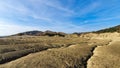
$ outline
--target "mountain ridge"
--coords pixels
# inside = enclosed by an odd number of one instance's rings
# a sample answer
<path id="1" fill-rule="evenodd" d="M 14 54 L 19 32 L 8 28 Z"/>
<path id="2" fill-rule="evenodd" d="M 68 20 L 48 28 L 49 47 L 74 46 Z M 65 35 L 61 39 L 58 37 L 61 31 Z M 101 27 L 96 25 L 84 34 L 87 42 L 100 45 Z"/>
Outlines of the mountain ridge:
<path id="1" fill-rule="evenodd" d="M 19 33 L 12 36 L 21 36 L 25 35 L 36 36 L 54 36 L 58 35 L 59 36 L 63 36 L 63 38 L 66 34 L 67 33 L 60 32 L 56 32 L 48 30 L 47 31 L 43 31 L 33 30 L 34 31 L 30 31 Z"/>
<path id="2" fill-rule="evenodd" d="M 28 31 L 20 33 L 19 33 L 11 36 L 21 36 L 25 35 L 36 36 L 54 36 L 59 35 L 57 36 L 61 36 L 65 37 L 63 36 L 67 35 L 67 33 L 61 32 L 57 32 L 48 30 L 44 31 L 32 30 L 34 31 Z M 116 26 L 104 29 L 103 29 L 97 31 L 87 32 L 75 32 L 71 34 L 74 34 L 79 35 L 89 33 L 111 33 L 116 32 L 120 33 L 120 25 L 118 25 Z"/>
<path id="3" fill-rule="evenodd" d="M 120 25 L 118 25 L 116 26 L 104 29 L 103 29 L 97 31 L 92 32 L 94 33 L 108 33 L 106 32 L 111 33 L 116 32 L 120 33 Z"/>

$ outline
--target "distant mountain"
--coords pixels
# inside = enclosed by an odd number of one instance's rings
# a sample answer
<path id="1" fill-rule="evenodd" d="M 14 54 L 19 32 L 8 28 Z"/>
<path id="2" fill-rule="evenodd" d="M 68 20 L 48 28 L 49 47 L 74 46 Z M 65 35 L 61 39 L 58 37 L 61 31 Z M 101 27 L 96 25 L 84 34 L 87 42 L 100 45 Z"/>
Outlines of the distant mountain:
<path id="1" fill-rule="evenodd" d="M 42 32 L 44 31 L 29 31 L 16 34 L 13 36 L 21 36 L 25 35 L 36 36 L 54 36 L 58 35 L 59 36 L 63 36 L 63 38 L 66 34 L 67 33 L 59 32 L 55 32 L 47 30 L 48 31 Z"/>
<path id="2" fill-rule="evenodd" d="M 104 33 L 108 32 L 109 33 L 116 32 L 120 33 L 120 25 L 117 26 L 108 28 L 97 31 L 94 32 L 97 33 Z"/>
<path id="3" fill-rule="evenodd" d="M 47 31 L 42 32 L 44 31 L 29 31 L 21 33 L 19 33 L 12 36 L 21 36 L 25 35 L 36 36 L 60 36 L 64 37 L 66 34 L 67 33 L 60 32 L 56 32 L 47 30 Z M 93 33 L 109 33 L 116 32 L 120 33 L 120 25 L 117 26 L 108 28 L 96 31 L 91 32 Z M 90 32 L 86 32 L 80 33 L 74 32 L 76 33 L 71 33 L 74 34 L 79 35 L 88 33 L 92 33 Z"/>

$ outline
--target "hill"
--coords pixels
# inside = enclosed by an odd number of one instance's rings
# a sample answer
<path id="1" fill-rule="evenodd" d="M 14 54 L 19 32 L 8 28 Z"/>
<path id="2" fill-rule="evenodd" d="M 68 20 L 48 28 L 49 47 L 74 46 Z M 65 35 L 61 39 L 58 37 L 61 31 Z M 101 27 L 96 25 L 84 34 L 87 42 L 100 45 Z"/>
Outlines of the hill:
<path id="1" fill-rule="evenodd" d="M 60 32 L 56 32 L 48 30 L 43 32 L 44 31 L 40 31 L 34 30 L 36 31 L 30 31 L 19 33 L 12 36 L 22 36 L 26 35 L 33 36 L 60 36 L 64 37 L 66 34 L 67 33 Z M 109 28 L 103 29 L 97 31 L 93 31 L 92 33 L 110 33 L 116 32 L 120 33 L 120 25 L 112 27 Z M 73 32 L 75 33 L 71 33 L 79 36 L 82 34 L 86 34 L 91 33 L 91 32 Z"/>
<path id="2" fill-rule="evenodd" d="M 98 30 L 100 31 L 95 31 L 95 33 L 108 33 L 106 32 L 111 33 L 116 32 L 120 33 L 120 25 L 117 26 L 113 27 L 111 27 L 106 29 Z M 93 33 L 94 33 L 94 32 L 93 31 Z"/>
<path id="3" fill-rule="evenodd" d="M 22 36 L 26 35 L 35 36 L 56 36 L 56 35 L 64 37 L 66 34 L 67 33 L 59 32 L 55 32 L 47 30 L 47 31 L 42 32 L 44 31 L 29 31 L 16 34 L 13 36 Z"/>

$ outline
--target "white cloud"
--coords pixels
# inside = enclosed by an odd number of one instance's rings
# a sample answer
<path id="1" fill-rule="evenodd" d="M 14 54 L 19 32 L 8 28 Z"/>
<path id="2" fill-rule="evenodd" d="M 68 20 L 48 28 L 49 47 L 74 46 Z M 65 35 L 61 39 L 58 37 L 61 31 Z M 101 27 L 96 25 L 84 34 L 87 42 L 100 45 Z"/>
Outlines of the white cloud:
<path id="1" fill-rule="evenodd" d="M 41 28 L 30 26 L 26 26 L 22 25 L 13 24 L 9 22 L 4 21 L 0 21 L 0 36 L 10 35 L 21 32 L 33 30 L 37 30 Z M 42 30 L 43 29 L 41 29 L 41 30 Z"/>
<path id="2" fill-rule="evenodd" d="M 101 18 L 95 20 L 91 20 L 88 22 L 102 22 L 100 23 L 107 21 L 118 19 L 120 19 L 120 16 L 113 16 L 113 17 Z"/>
<path id="3" fill-rule="evenodd" d="M 15 1 L 15 3 L 13 3 L 5 1 L 1 1 L 0 6 L 0 12 L 2 12 L 3 15 L 4 14 L 8 13 L 7 17 L 8 16 L 10 15 L 11 16 L 15 15 L 19 17 L 20 17 L 20 19 L 27 17 L 32 17 L 36 19 L 44 20 L 49 22 L 50 20 L 50 18 L 48 18 L 42 15 L 42 17 L 39 13 L 38 15 L 34 9 L 34 11 L 27 7 L 23 4 Z M 12 13 L 12 14 L 11 15 L 11 13 Z M 0 14 L 1 14 L 1 13 L 0 13 Z"/>
<path id="4" fill-rule="evenodd" d="M 62 11 L 66 11 L 65 12 L 74 14 L 74 11 L 71 10 L 63 7 L 55 3 L 54 4 L 49 2 L 46 2 L 46 6 L 47 5 L 51 7 L 55 8 Z"/>
<path id="5" fill-rule="evenodd" d="M 91 12 L 100 6 L 100 3 L 98 2 L 94 2 L 90 3 L 88 6 L 87 4 L 85 8 L 84 6 L 84 8 L 79 10 L 78 15 L 79 16 L 85 15 Z"/>
<path id="6" fill-rule="evenodd" d="M 22 3 L 20 0 L 18 0 L 18 2 L 15 0 L 10 0 L 9 2 L 6 0 L 2 0 L 4 1 L 0 1 L 0 14 L 2 14 L 10 17 L 9 19 L 4 21 L 0 20 L 0 35 L 8 35 L 13 34 L 19 32 L 27 31 L 32 30 L 50 30 L 61 31 L 68 32 L 81 31 L 85 30 L 82 26 L 78 26 L 71 23 L 70 22 L 70 21 L 65 22 L 65 20 L 69 18 L 71 16 L 76 14 L 80 15 L 84 15 L 92 11 L 97 8 L 99 4 L 95 2 L 90 4 L 91 5 L 88 5 L 78 13 L 75 13 L 74 10 L 69 9 L 67 6 L 62 6 L 60 2 L 59 1 L 61 0 L 53 0 L 55 1 L 51 0 L 26 0 L 28 4 L 29 5 L 24 4 L 24 0 L 23 1 Z M 17 22 L 14 21 L 14 17 L 17 17 L 17 19 L 24 20 L 27 24 L 28 22 L 28 20 L 32 19 L 32 18 L 36 20 L 36 21 L 31 23 L 34 24 L 38 24 L 36 23 L 35 22 L 38 21 L 43 20 L 50 24 L 51 24 L 51 26 L 45 25 L 45 27 L 41 25 L 36 26 L 38 27 L 31 26 L 33 25 L 29 26 L 24 25 L 24 23 L 21 24 L 23 25 L 18 25 Z M 70 4 L 71 5 L 73 1 L 74 0 L 69 0 Z M 52 10 L 55 12 L 50 11 L 52 7 L 53 8 L 56 10 Z M 8 21 L 11 19 L 12 19 L 12 22 Z M 65 17 L 63 16 L 69 16 L 67 17 L 63 18 Z M 1 16 L 0 16 L 1 18 L 3 17 Z M 62 18 L 59 17 L 61 16 Z M 41 22 L 44 23 L 46 22 Z M 31 7 L 28 7 L 29 6 Z M 9 15 L 6 15 L 7 14 Z M 60 19 L 57 19 L 58 18 Z"/>
<path id="7" fill-rule="evenodd" d="M 49 10 L 49 7 L 52 7 L 60 11 L 63 11 L 67 13 L 72 14 L 76 13 L 72 10 L 67 8 L 69 8 L 61 5 L 60 0 L 30 0 L 34 6 L 36 5 L 36 6 L 39 6 L 41 4 L 45 6 L 50 6 L 48 7 Z M 37 4 L 39 4 L 37 5 Z"/>
<path id="8" fill-rule="evenodd" d="M 49 22 L 53 21 L 52 20 L 52 19 L 45 17 L 39 16 L 34 14 L 30 16 L 33 17 L 35 19 L 43 20 Z"/>

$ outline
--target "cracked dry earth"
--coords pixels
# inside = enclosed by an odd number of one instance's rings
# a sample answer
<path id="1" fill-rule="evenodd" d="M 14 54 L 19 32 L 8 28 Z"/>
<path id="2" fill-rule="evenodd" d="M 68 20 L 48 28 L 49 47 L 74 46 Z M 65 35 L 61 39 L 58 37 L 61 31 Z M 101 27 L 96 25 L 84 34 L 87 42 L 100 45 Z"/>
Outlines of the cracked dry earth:
<path id="1" fill-rule="evenodd" d="M 2 64 L 1 63 L 0 68 L 119 68 L 120 66 L 120 57 L 119 59 L 120 55 L 120 41 L 111 40 L 113 41 L 111 41 L 109 40 L 91 39 L 85 43 L 78 44 L 72 45 L 68 46 L 70 47 L 65 47 L 49 49 L 44 51 L 39 52 L 30 54 L 28 55 L 17 59 L 4 64 Z"/>

